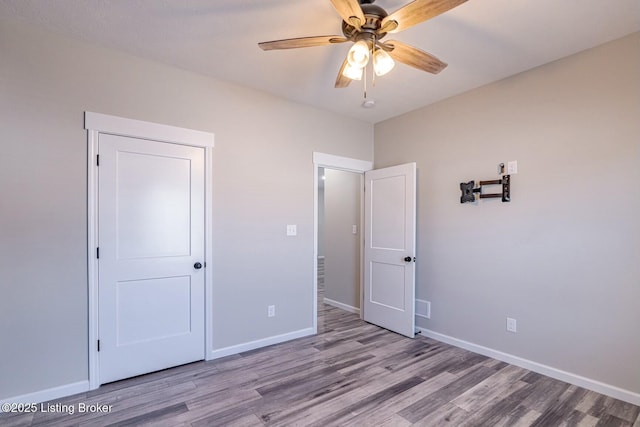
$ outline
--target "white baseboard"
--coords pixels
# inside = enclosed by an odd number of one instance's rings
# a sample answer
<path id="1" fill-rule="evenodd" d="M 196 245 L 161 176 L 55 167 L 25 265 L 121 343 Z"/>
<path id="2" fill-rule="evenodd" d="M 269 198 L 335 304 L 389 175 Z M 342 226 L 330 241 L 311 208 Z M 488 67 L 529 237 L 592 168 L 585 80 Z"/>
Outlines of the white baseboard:
<path id="1" fill-rule="evenodd" d="M 36 404 L 76 394 L 85 392 L 89 390 L 89 381 L 87 380 L 38 391 L 10 398 L 0 399 L 0 408 L 2 404 L 9 403 L 15 403 Z M 4 411 L 0 409 L 0 413 Z"/>
<path id="2" fill-rule="evenodd" d="M 360 314 L 360 309 L 340 302 L 333 300 L 329 299 L 325 297 L 324 299 L 324 303 L 343 310 L 353 313 Z"/>
<path id="3" fill-rule="evenodd" d="M 536 362 L 476 344 L 432 331 L 421 327 L 417 327 L 421 334 L 427 337 L 458 347 L 527 369 L 540 374 L 594 391 L 621 400 L 640 406 L 640 394 L 611 385 Z"/>
<path id="4" fill-rule="evenodd" d="M 307 328 L 301 330 L 279 335 L 257 340 L 220 349 L 214 349 L 209 352 L 207 356 L 207 360 L 211 360 L 248 351 L 284 342 L 314 334 L 313 328 Z"/>

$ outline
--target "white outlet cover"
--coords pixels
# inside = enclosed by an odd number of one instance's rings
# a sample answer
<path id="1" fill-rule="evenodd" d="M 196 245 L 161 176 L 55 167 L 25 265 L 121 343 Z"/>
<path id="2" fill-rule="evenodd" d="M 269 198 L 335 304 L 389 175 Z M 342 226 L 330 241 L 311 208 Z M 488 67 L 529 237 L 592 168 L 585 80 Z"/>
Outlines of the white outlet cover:
<path id="1" fill-rule="evenodd" d="M 508 332 L 511 332 L 516 333 L 517 331 L 517 323 L 516 319 L 507 317 L 506 320 L 506 328 Z"/>
<path id="2" fill-rule="evenodd" d="M 507 164 L 507 174 L 511 175 L 516 174 L 517 174 L 518 168 L 517 161 L 509 161 Z"/>
<path id="3" fill-rule="evenodd" d="M 287 237 L 288 236 L 296 236 L 297 234 L 297 226 L 295 225 L 287 225 L 286 230 Z"/>

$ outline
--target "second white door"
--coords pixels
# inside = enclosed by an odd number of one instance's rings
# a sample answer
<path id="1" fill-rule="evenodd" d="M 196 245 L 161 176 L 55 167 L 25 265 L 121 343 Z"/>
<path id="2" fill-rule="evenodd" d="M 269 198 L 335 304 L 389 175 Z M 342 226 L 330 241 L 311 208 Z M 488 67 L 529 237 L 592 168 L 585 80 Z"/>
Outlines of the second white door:
<path id="1" fill-rule="evenodd" d="M 415 257 L 416 193 L 416 163 L 410 163 L 397 166 L 369 171 L 365 173 L 365 239 L 364 276 L 364 320 L 413 338 L 415 334 Z"/>
<path id="2" fill-rule="evenodd" d="M 99 286 L 99 380 L 101 384 L 203 359 L 205 354 L 204 317 L 204 150 L 200 148 L 100 133 L 99 141 L 98 194 Z"/>

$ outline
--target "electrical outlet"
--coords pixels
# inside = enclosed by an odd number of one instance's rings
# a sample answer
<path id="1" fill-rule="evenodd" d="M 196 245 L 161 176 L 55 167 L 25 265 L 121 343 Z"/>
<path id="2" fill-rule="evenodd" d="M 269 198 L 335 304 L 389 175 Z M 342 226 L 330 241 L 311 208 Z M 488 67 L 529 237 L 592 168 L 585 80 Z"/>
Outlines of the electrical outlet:
<path id="1" fill-rule="evenodd" d="M 275 317 L 275 305 L 269 305 L 268 308 L 268 317 Z"/>
<path id="2" fill-rule="evenodd" d="M 506 330 L 509 332 L 516 333 L 517 331 L 517 323 L 516 319 L 508 317 L 506 319 Z"/>
<path id="3" fill-rule="evenodd" d="M 518 170 L 518 168 L 517 161 L 509 161 L 507 164 L 507 174 L 512 175 L 517 174 Z"/>
<path id="4" fill-rule="evenodd" d="M 297 226 L 295 225 L 287 225 L 286 228 L 286 235 L 289 236 L 296 236 L 297 234 Z"/>

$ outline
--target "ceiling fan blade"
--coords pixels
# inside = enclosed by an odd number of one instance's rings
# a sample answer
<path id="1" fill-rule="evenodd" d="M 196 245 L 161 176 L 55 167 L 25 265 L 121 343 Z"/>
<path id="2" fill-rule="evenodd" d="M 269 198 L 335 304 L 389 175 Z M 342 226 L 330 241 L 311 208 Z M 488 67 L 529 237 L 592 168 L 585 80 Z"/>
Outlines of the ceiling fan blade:
<path id="1" fill-rule="evenodd" d="M 392 13 L 383 19 L 381 23 L 381 32 L 397 32 L 401 31 L 432 18 L 441 14 L 467 1 L 468 0 L 415 0 Z"/>
<path id="2" fill-rule="evenodd" d="M 447 64 L 443 62 L 434 56 L 417 48 L 411 46 L 398 41 L 393 40 L 385 43 L 378 43 L 378 45 L 386 51 L 393 59 L 418 69 L 431 73 L 436 74 L 446 68 Z"/>
<path id="3" fill-rule="evenodd" d="M 348 64 L 348 60 L 346 58 L 339 71 L 335 84 L 335 88 L 345 88 L 351 83 L 351 79 L 347 77 L 342 74 L 345 68 Z"/>
<path id="4" fill-rule="evenodd" d="M 363 12 L 358 0 L 330 0 L 334 7 L 337 11 L 344 21 L 360 30 L 362 25 L 364 25 L 366 20 Z"/>
<path id="5" fill-rule="evenodd" d="M 289 49 L 319 46 L 341 43 L 348 41 L 346 38 L 339 36 L 315 36 L 313 37 L 307 37 L 287 39 L 264 42 L 258 43 L 259 47 L 263 50 Z"/>

